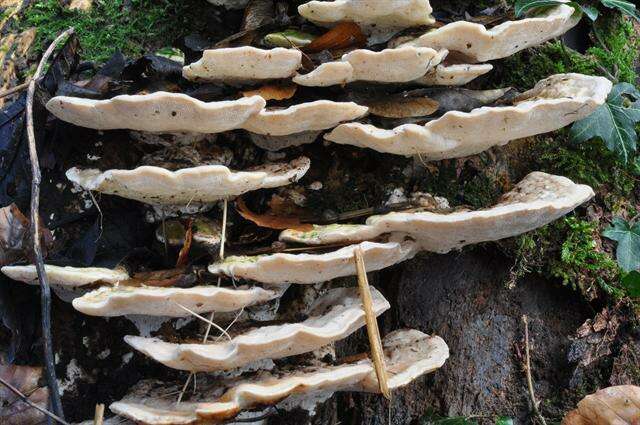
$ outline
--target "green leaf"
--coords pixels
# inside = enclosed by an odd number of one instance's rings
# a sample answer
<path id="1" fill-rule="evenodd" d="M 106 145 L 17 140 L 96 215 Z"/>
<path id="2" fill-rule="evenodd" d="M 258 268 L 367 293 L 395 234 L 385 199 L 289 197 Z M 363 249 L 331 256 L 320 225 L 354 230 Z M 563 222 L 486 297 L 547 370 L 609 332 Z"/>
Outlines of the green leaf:
<path id="1" fill-rule="evenodd" d="M 629 297 L 634 298 L 640 298 L 640 272 L 636 271 L 632 271 L 621 278 L 621 283 L 626 292 Z"/>
<path id="2" fill-rule="evenodd" d="M 589 116 L 575 123 L 571 129 L 572 140 L 576 142 L 583 142 L 598 137 L 604 141 L 608 149 L 616 153 L 622 162 L 627 163 L 631 158 L 637 147 L 636 123 L 640 122 L 640 91 L 629 83 L 620 83 L 614 86 L 605 103 L 597 109 Z M 633 98 L 636 102 L 632 103 L 629 98 Z"/>
<path id="3" fill-rule="evenodd" d="M 514 425 L 514 423 L 513 419 L 509 417 L 501 416 L 502 417 L 498 417 L 495 423 L 495 425 Z"/>
<path id="4" fill-rule="evenodd" d="M 558 5 L 564 3 L 559 0 L 517 0 L 515 4 L 515 16 L 520 17 L 532 10 L 537 9 Z"/>
<path id="5" fill-rule="evenodd" d="M 601 2 L 605 7 L 617 9 L 626 15 L 630 16 L 634 18 L 640 22 L 640 15 L 636 7 L 633 3 L 623 0 L 601 0 Z"/>
<path id="6" fill-rule="evenodd" d="M 603 236 L 607 238 L 618 242 L 616 253 L 616 258 L 620 267 L 626 272 L 640 269 L 640 223 L 637 223 L 632 226 L 625 220 L 619 217 L 612 219 L 612 226 L 608 228 L 603 232 Z"/>

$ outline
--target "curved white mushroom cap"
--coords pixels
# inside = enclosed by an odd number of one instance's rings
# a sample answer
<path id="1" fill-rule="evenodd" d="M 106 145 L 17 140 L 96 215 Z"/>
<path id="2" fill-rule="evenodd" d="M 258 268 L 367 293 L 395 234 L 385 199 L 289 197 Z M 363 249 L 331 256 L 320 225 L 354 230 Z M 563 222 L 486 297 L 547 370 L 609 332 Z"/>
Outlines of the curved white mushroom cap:
<path id="1" fill-rule="evenodd" d="M 122 129 L 156 132 L 184 132 L 217 133 L 239 128 L 251 116 L 257 113 L 265 107 L 266 101 L 258 95 L 229 101 L 203 102 L 184 94 L 163 92 L 156 92 L 148 95 L 122 95 L 106 100 L 98 100 L 61 96 L 54 97 L 46 105 L 47 109 L 58 118 L 78 126 L 101 130 Z"/>
<path id="2" fill-rule="evenodd" d="M 323 254 L 296 254 L 280 253 L 251 257 L 246 256 L 238 257 L 229 257 L 223 262 L 209 265 L 209 272 L 213 274 L 222 274 L 236 278 L 249 279 L 263 283 L 280 284 L 284 283 L 311 284 L 327 281 L 340 277 L 355 275 L 354 251 L 358 247 L 362 249 L 364 260 L 368 271 L 374 271 L 389 267 L 413 257 L 416 252 L 414 243 L 410 241 L 384 243 L 364 242 L 357 245 L 348 246 L 335 251 Z"/>
<path id="3" fill-rule="evenodd" d="M 505 22 L 489 30 L 480 24 L 463 21 L 454 22 L 426 33 L 420 37 L 403 45 L 420 46 L 459 52 L 463 54 L 470 60 L 477 62 L 484 62 L 507 57 L 527 48 L 538 45 L 563 34 L 576 25 L 580 20 L 573 7 L 566 5 L 560 5 L 537 17 Z"/>
<path id="4" fill-rule="evenodd" d="M 564 177 L 551 175 L 540 172 L 533 172 L 525 177 L 513 190 L 505 194 L 497 205 L 491 208 L 483 210 L 446 213 L 423 212 L 407 213 L 400 212 L 371 217 L 362 225 L 343 225 L 317 226 L 313 231 L 307 232 L 288 230 L 281 233 L 280 240 L 314 245 L 353 242 L 375 238 L 386 233 L 399 233 L 415 239 L 421 249 L 432 252 L 445 253 L 463 246 L 488 241 L 493 241 L 518 235 L 546 225 L 571 211 L 595 195 L 589 186 L 576 184 Z"/>
<path id="5" fill-rule="evenodd" d="M 277 48 L 265 50 L 249 46 L 205 50 L 201 59 L 183 68 L 183 76 L 190 80 L 213 81 L 225 81 L 260 80 L 286 78 L 293 76 L 301 65 L 302 54 L 300 50 L 296 49 Z"/>
<path id="6" fill-rule="evenodd" d="M 226 384 L 217 379 L 216 383 L 220 386 L 212 387 L 210 395 L 199 393 L 196 400 L 177 404 L 161 396 L 169 392 L 167 388 L 158 388 L 157 382 L 139 386 L 138 390 L 121 401 L 111 404 L 110 409 L 117 414 L 150 425 L 183 424 L 194 424 L 209 420 L 217 421 L 232 418 L 242 411 L 261 405 L 274 404 L 293 395 L 315 394 L 321 392 L 332 393 L 340 391 L 356 391 L 379 392 L 374 366 L 369 358 L 335 366 L 320 365 L 301 370 L 274 375 L 265 372 L 259 380 Z M 410 383 L 422 375 L 435 371 L 443 365 L 449 356 L 449 350 L 445 342 L 437 336 L 430 336 L 416 330 L 400 330 L 389 334 L 383 339 L 383 344 L 390 389 L 397 389 Z M 222 385 L 229 388 L 219 396 Z"/>
<path id="7" fill-rule="evenodd" d="M 414 81 L 425 86 L 460 86 L 465 85 L 477 78 L 489 72 L 493 69 L 493 65 L 489 64 L 464 64 L 444 65 L 440 64 L 433 69 L 424 76 Z"/>
<path id="8" fill-rule="evenodd" d="M 302 322 L 260 327 L 241 334 L 230 340 L 222 339 L 218 342 L 206 344 L 178 344 L 165 342 L 157 338 L 147 338 L 135 336 L 126 336 L 125 341 L 134 348 L 164 365 L 175 369 L 198 372 L 226 370 L 240 367 L 265 359 L 277 359 L 309 352 L 331 343 L 345 338 L 365 324 L 364 312 L 357 288 L 338 288 L 332 290 L 317 300 L 309 313 L 310 317 Z M 391 307 L 386 299 L 372 287 L 373 310 L 376 317 Z"/>
<path id="9" fill-rule="evenodd" d="M 249 171 L 233 171 L 223 165 L 208 165 L 172 171 L 153 166 L 144 166 L 131 170 L 110 170 L 103 172 L 93 169 L 81 170 L 74 167 L 66 172 L 67 178 L 87 190 L 93 190 L 156 205 L 179 205 L 191 203 L 206 203 L 230 197 L 234 197 L 253 190 L 283 186 L 299 180 L 310 168 L 309 158 L 301 157 L 289 163 L 271 164 Z"/>
<path id="10" fill-rule="evenodd" d="M 317 101 L 304 103 L 292 106 L 285 109 L 269 110 L 264 110 L 248 119 L 242 128 L 257 134 L 280 136 L 332 128 L 342 122 L 355 120 L 367 114 L 368 108 L 352 102 L 334 102 L 326 100 Z"/>
<path id="11" fill-rule="evenodd" d="M 102 282 L 114 284 L 129 279 L 128 273 L 121 269 L 112 269 L 92 267 L 81 268 L 71 267 L 64 267 L 52 265 L 45 265 L 45 272 L 50 284 L 68 287 L 78 287 L 98 282 Z M 35 265 L 27 265 L 23 266 L 5 266 L 1 268 L 2 273 L 14 280 L 24 282 L 30 284 L 38 284 L 38 277 Z"/>
<path id="12" fill-rule="evenodd" d="M 531 90 L 523 94 L 520 102 L 513 106 L 483 107 L 467 112 L 451 111 L 423 126 L 415 124 L 405 124 L 390 130 L 381 129 L 374 126 L 358 123 L 341 124 L 324 138 L 333 142 L 369 148 L 382 152 L 409 156 L 420 153 L 425 160 L 437 160 L 462 157 L 476 154 L 498 145 L 502 145 L 513 140 L 557 130 L 587 116 L 604 103 L 613 84 L 605 77 L 596 77 L 577 74 L 558 74 L 541 81 Z"/>
<path id="13" fill-rule="evenodd" d="M 322 25 L 327 25 L 343 21 L 351 21 L 366 25 L 381 27 L 405 28 L 413 26 L 430 25 L 436 21 L 431 15 L 432 9 L 428 0 L 336 0 L 332 1 L 312 1 L 298 6 L 298 13 L 309 21 Z"/>
<path id="14" fill-rule="evenodd" d="M 335 85 L 342 85 L 354 81 L 353 72 L 353 68 L 350 63 L 346 62 L 334 61 L 321 64 L 312 71 L 306 74 L 298 74 L 293 78 L 293 82 L 299 85 L 313 87 L 325 87 Z"/>
<path id="15" fill-rule="evenodd" d="M 113 287 L 104 287 L 100 288 L 74 299 L 72 303 L 75 309 L 87 315 L 109 317 L 133 314 L 173 317 L 185 317 L 191 315 L 182 306 L 196 313 L 217 312 L 229 312 L 238 310 L 242 308 L 266 302 L 281 296 L 286 287 L 275 289 L 265 289 L 258 287 L 250 287 L 226 288 L 214 286 L 199 286 L 188 288 L 133 286 L 118 285 Z"/>

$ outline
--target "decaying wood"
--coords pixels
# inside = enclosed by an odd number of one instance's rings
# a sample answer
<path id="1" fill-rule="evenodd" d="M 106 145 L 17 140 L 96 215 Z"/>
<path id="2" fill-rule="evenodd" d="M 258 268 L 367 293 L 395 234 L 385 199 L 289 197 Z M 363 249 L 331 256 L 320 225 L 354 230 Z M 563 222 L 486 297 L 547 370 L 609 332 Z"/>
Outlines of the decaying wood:
<path id="1" fill-rule="evenodd" d="M 384 358 L 384 354 L 376 316 L 373 310 L 372 303 L 372 299 L 365 267 L 362 250 L 359 248 L 354 251 L 354 256 L 358 277 L 358 283 L 366 320 L 367 330 L 371 350 L 371 354 L 379 384 L 380 390 L 384 397 L 391 401 L 391 393 L 388 384 L 386 367 Z"/>
<path id="2" fill-rule="evenodd" d="M 40 186 L 41 178 L 34 127 L 33 112 L 33 105 L 36 87 L 43 75 L 45 65 L 59 43 L 74 32 L 74 28 L 69 28 L 57 37 L 44 53 L 34 75 L 29 84 L 26 107 L 26 122 L 29 147 L 29 154 L 32 172 L 31 197 L 31 231 L 34 255 L 41 291 L 41 313 L 45 368 L 50 397 L 51 408 L 57 416 L 64 418 L 55 371 L 55 363 L 52 344 L 51 327 L 51 291 L 45 270 L 41 245 L 39 208 Z"/>

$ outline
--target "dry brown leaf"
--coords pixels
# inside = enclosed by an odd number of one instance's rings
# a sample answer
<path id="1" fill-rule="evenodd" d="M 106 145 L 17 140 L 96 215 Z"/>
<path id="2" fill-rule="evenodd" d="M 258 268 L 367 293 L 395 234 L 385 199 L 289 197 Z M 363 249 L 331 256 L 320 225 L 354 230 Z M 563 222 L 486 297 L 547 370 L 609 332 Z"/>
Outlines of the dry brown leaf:
<path id="1" fill-rule="evenodd" d="M 369 107 L 369 112 L 374 115 L 389 118 L 403 118 L 427 116 L 436 112 L 439 108 L 439 103 L 432 99 L 425 97 L 403 97 L 397 96 L 382 100 L 374 101 L 365 105 Z"/>
<path id="2" fill-rule="evenodd" d="M 350 22 L 342 22 L 337 25 L 321 36 L 317 38 L 312 42 L 301 49 L 307 53 L 316 53 L 325 50 L 339 50 L 351 47 L 361 47 L 367 44 L 367 38 L 356 23 Z"/>
<path id="3" fill-rule="evenodd" d="M 125 281 L 120 282 L 120 285 L 125 286 L 148 286 L 163 287 L 178 286 L 183 283 L 188 283 L 196 277 L 191 274 L 185 274 L 185 268 L 174 268 L 176 269 L 163 270 L 148 272 L 142 272 L 134 274 L 132 278 Z"/>
<path id="4" fill-rule="evenodd" d="M 255 90 L 243 91 L 242 94 L 245 97 L 249 97 L 257 95 L 262 97 L 265 101 L 274 100 L 284 100 L 289 99 L 294 96 L 297 90 L 297 85 L 294 84 L 290 85 L 265 85 Z"/>
<path id="5" fill-rule="evenodd" d="M 0 377 L 14 386 L 21 392 L 28 397 L 30 401 L 44 408 L 47 408 L 48 396 L 48 392 L 47 388 L 40 387 L 38 384 L 42 376 L 42 368 L 38 367 L 7 365 L 0 365 Z M 0 384 L 0 423 L 8 425 L 33 425 L 45 422 L 45 415 L 22 401 L 12 392 L 7 388 Z"/>
<path id="6" fill-rule="evenodd" d="M 272 229 L 284 230 L 285 229 L 292 229 L 300 231 L 309 231 L 313 230 L 313 225 L 301 223 L 300 217 L 282 216 L 278 216 L 267 214 L 262 215 L 254 213 L 248 209 L 242 198 L 238 198 L 236 202 L 236 209 L 241 216 L 247 220 L 251 221 L 260 227 L 264 227 Z"/>
<path id="7" fill-rule="evenodd" d="M 587 396 L 579 402 L 576 409 L 568 413 L 563 420 L 562 425 L 640 425 L 640 387 L 629 385 L 623 385 L 602 389 L 593 394 Z"/>

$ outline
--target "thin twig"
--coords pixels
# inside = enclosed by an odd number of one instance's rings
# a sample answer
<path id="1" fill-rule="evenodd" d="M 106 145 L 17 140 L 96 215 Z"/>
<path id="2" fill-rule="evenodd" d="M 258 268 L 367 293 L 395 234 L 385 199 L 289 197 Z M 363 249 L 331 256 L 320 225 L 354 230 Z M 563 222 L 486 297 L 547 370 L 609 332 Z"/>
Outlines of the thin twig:
<path id="1" fill-rule="evenodd" d="M 391 400 L 391 393 L 388 384 L 388 380 L 383 350 L 376 316 L 373 311 L 372 302 L 372 298 L 366 272 L 362 251 L 359 247 L 354 252 L 354 258 L 356 266 L 358 278 L 359 290 L 362 301 L 371 351 L 372 359 L 378 380 L 380 391 L 386 399 Z"/>
<path id="2" fill-rule="evenodd" d="M 529 332 L 527 315 L 523 315 L 522 320 L 524 324 L 525 334 L 525 369 L 527 380 L 528 390 L 530 399 L 534 413 L 539 420 L 543 425 L 546 425 L 546 422 L 539 409 L 539 403 L 536 399 L 531 371 L 530 360 Z"/>
<path id="3" fill-rule="evenodd" d="M 220 326 L 211 321 L 183 305 L 174 301 L 175 304 L 179 307 L 197 318 L 214 327 L 217 329 L 231 341 L 231 338 L 229 334 Z"/>
<path id="4" fill-rule="evenodd" d="M 103 425 L 104 421 L 104 417 L 105 405 L 103 404 L 97 404 L 95 408 L 94 423 L 94 425 Z"/>
<path id="5" fill-rule="evenodd" d="M 43 256 L 41 247 L 40 230 L 39 203 L 41 175 L 38 158 L 34 127 L 33 110 L 33 105 L 36 87 L 42 77 L 45 65 L 59 43 L 74 32 L 74 28 L 69 28 L 57 37 L 44 53 L 34 75 L 29 84 L 26 106 L 26 122 L 29 147 L 29 153 L 32 171 L 31 198 L 31 232 L 35 262 L 41 290 L 41 310 L 42 330 L 44 345 L 44 351 L 45 367 L 51 407 L 54 413 L 59 417 L 64 418 L 55 371 L 55 363 L 52 344 L 51 327 L 51 293 L 49 283 L 45 272 Z"/>
<path id="6" fill-rule="evenodd" d="M 0 99 L 14 94 L 19 92 L 27 88 L 28 88 L 29 84 L 30 84 L 30 80 L 27 81 L 21 84 L 10 89 L 8 89 L 2 92 L 0 92 Z"/>
<path id="7" fill-rule="evenodd" d="M 39 411 L 47 416 L 52 419 L 64 425 L 70 425 L 66 421 L 53 413 L 38 405 L 29 400 L 28 397 L 10 383 L 1 377 L 0 378 L 0 383 L 6 387 L 17 396 L 25 403 L 31 407 Z"/>

